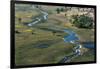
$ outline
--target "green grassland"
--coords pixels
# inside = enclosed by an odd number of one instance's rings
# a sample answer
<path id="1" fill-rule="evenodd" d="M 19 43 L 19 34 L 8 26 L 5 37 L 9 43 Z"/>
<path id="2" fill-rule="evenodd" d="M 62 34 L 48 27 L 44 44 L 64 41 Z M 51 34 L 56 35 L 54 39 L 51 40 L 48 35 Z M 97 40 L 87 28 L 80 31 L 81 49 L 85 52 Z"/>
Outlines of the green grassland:
<path id="1" fill-rule="evenodd" d="M 15 22 L 16 24 L 19 23 L 18 18 L 19 18 L 23 19 L 21 21 L 21 23 L 33 22 L 32 21 L 35 17 L 40 15 L 41 14 L 40 11 L 39 12 L 37 8 L 34 8 L 30 5 L 25 4 L 23 5 L 19 4 L 17 5 L 16 3 L 15 8 L 16 6 L 15 11 L 15 19 L 16 21 Z"/>
<path id="2" fill-rule="evenodd" d="M 60 13 L 61 14 L 56 14 L 55 9 L 57 7 L 53 8 L 51 7 L 49 8 L 45 6 L 43 6 L 44 10 L 48 12 L 49 10 L 50 15 L 48 15 L 48 20 L 43 22 L 41 22 L 32 27 L 27 27 L 29 26 L 24 25 L 24 23 L 28 23 L 32 22 L 32 18 L 33 19 L 41 14 L 38 9 L 34 8 L 35 9 L 30 8 L 26 5 L 24 5 L 24 7 L 28 7 L 29 10 L 27 10 L 27 8 L 24 9 L 25 11 L 18 9 L 18 5 L 17 8 L 17 10 L 15 12 L 15 17 L 16 15 L 15 22 L 15 30 L 17 30 L 21 33 L 15 33 L 15 61 L 16 65 L 20 65 L 41 64 L 48 64 L 57 63 L 65 56 L 71 53 L 72 53 L 72 51 L 75 46 L 75 44 L 67 43 L 64 42 L 62 38 L 68 33 L 61 32 L 63 33 L 57 32 L 54 34 L 53 35 L 52 31 L 45 30 L 48 29 L 53 28 L 58 30 L 67 29 L 65 28 L 71 29 L 77 33 L 79 35 L 80 41 L 86 41 L 86 40 L 90 41 L 94 41 L 94 38 L 91 36 L 94 36 L 93 31 L 90 29 L 81 29 L 77 28 L 70 23 L 67 17 L 71 15 L 70 14 L 67 16 L 64 16 L 64 13 L 66 13 L 66 12 Z M 79 60 L 85 61 L 89 61 L 93 60 L 94 56 L 93 55 L 89 55 L 92 52 L 89 52 L 89 54 L 87 52 L 85 55 L 78 57 L 76 58 L 78 59 L 73 59 L 72 62 L 75 62 Z M 22 19 L 21 23 L 19 23 L 18 18 L 22 18 Z M 47 45 L 44 47 L 42 47 L 42 45 Z M 23 9 L 23 6 L 22 7 Z M 58 36 L 59 35 L 61 36 Z M 90 59 L 91 58 L 93 59 Z"/>

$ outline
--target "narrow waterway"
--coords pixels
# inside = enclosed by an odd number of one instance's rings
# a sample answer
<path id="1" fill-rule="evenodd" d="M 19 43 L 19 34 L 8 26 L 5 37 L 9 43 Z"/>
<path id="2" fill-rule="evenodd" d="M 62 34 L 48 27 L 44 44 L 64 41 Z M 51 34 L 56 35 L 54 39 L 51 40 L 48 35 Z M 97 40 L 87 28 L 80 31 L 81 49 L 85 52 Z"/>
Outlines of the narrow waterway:
<path id="1" fill-rule="evenodd" d="M 70 60 L 74 58 L 74 60 L 76 56 L 77 58 L 80 54 L 81 56 L 81 52 L 80 48 L 85 47 L 83 48 L 94 49 L 94 43 L 92 42 L 85 42 L 82 44 L 81 44 L 78 42 L 77 42 L 79 39 L 78 35 L 74 32 L 71 30 L 67 29 L 63 31 L 68 34 L 68 35 L 63 38 L 64 42 L 76 44 L 78 46 L 75 47 L 75 51 L 73 52 L 74 53 L 68 56 L 66 56 L 59 61 L 59 63 L 64 63 L 72 61 Z"/>
<path id="2" fill-rule="evenodd" d="M 79 40 L 79 38 L 77 34 L 71 30 L 69 29 L 65 29 L 63 30 L 67 35 L 63 37 L 64 42 L 69 43 L 73 43 L 77 45 L 74 52 L 72 52 L 74 53 L 68 56 L 66 56 L 59 61 L 58 63 L 63 63 L 70 62 L 72 58 L 78 57 L 81 53 L 80 47 L 81 49 L 81 47 L 90 48 L 94 48 L 94 43 L 89 42 L 88 44 L 88 42 L 83 44 L 84 45 L 80 45 L 80 43 L 79 42 L 75 42 Z M 27 24 L 27 26 L 31 26 L 29 27 L 33 26 L 38 23 L 42 21 L 43 20 L 47 20 L 48 16 L 48 13 L 44 11 L 40 10 L 42 14 L 42 16 L 36 17 L 33 21 L 33 22 Z M 46 45 L 43 46 L 46 47 Z"/>
<path id="3" fill-rule="evenodd" d="M 78 35 L 74 32 L 68 29 L 66 29 L 63 31 L 69 35 L 64 36 L 64 42 L 68 42 L 73 43 L 78 40 L 79 40 Z"/>
<path id="4" fill-rule="evenodd" d="M 34 24 L 36 24 L 42 21 L 43 20 L 47 20 L 48 16 L 48 13 L 41 10 L 40 11 L 42 14 L 38 17 L 35 18 L 32 22 L 27 24 L 27 26 L 34 26 Z"/>
<path id="5" fill-rule="evenodd" d="M 95 47 L 95 46 L 94 42 L 85 42 L 81 45 L 83 45 L 83 47 L 91 49 L 94 49 Z"/>

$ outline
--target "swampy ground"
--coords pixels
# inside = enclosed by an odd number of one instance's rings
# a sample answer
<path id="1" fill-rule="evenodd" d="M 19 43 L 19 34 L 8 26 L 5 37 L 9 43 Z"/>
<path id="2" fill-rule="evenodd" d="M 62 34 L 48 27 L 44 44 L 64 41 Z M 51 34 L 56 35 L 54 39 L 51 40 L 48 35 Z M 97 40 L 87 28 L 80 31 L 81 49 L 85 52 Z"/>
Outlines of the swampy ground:
<path id="1" fill-rule="evenodd" d="M 33 19 L 41 15 L 41 13 L 38 8 L 35 7 L 35 9 L 32 5 L 20 4 L 21 5 L 17 4 L 15 6 L 15 32 L 17 29 L 17 33 L 15 33 L 15 64 L 18 65 L 27 65 L 44 64 L 49 64 L 58 63 L 63 57 L 71 54 L 73 50 L 73 48 L 77 45 L 69 43 L 65 43 L 62 38 L 66 35 L 67 35 L 67 33 L 61 32 L 59 32 L 66 28 L 71 30 L 77 33 L 81 43 L 82 42 L 90 41 L 94 42 L 94 29 L 90 29 L 78 28 L 73 25 L 70 21 L 71 17 L 71 15 L 80 14 L 78 15 L 83 14 L 87 12 L 80 12 L 76 9 L 67 11 L 68 12 L 62 12 L 59 14 L 57 14 L 56 8 L 61 7 L 59 6 L 41 6 L 41 7 L 44 11 L 48 12 L 48 19 L 44 21 L 42 21 L 36 24 L 31 27 L 26 26 L 25 23 L 29 23 L 33 21 Z M 83 49 L 84 55 L 82 55 L 72 60 L 71 62 L 79 62 L 90 61 L 94 61 L 94 57 L 93 50 L 89 49 Z M 65 17 L 65 13 L 67 14 Z M 21 17 L 21 21 L 20 19 Z M 57 32 L 54 32 L 55 31 Z"/>

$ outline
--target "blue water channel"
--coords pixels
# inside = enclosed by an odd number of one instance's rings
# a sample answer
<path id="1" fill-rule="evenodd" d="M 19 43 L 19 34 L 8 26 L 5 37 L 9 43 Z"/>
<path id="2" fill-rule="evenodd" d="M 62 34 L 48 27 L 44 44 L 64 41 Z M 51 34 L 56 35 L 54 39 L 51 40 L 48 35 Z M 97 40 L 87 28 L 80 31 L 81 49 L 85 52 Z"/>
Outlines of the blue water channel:
<path id="1" fill-rule="evenodd" d="M 76 33 L 68 29 L 65 29 L 64 32 L 68 34 L 65 36 L 64 37 L 64 42 L 68 42 L 75 41 L 79 40 L 79 39 Z"/>
<path id="2" fill-rule="evenodd" d="M 74 41 L 76 41 L 78 41 L 79 40 L 78 35 L 74 32 L 68 29 L 65 29 L 64 32 L 68 34 L 65 36 L 64 37 L 64 42 L 68 42 L 69 43 L 73 42 L 73 44 L 75 42 L 77 44 L 78 44 L 80 43 Z M 89 48 L 95 48 L 95 46 L 93 42 L 86 42 L 82 44 L 84 46 L 82 47 Z"/>
<path id="3" fill-rule="evenodd" d="M 59 61 L 59 63 L 63 63 L 70 62 L 73 57 L 76 57 L 80 55 L 81 54 L 80 51 L 80 43 L 76 41 L 78 41 L 79 40 L 78 35 L 74 32 L 68 29 L 66 29 L 63 31 L 69 35 L 64 36 L 64 42 L 71 43 L 73 43 L 77 45 L 75 48 L 75 49 L 74 53 L 69 56 L 64 56 L 66 57 L 62 58 L 63 59 Z M 95 47 L 93 42 L 86 42 L 81 45 L 84 47 L 90 49 L 94 49 L 94 47 Z"/>
<path id="4" fill-rule="evenodd" d="M 92 42 L 87 42 L 83 43 L 83 46 L 86 48 L 94 49 L 95 48 L 95 44 Z"/>

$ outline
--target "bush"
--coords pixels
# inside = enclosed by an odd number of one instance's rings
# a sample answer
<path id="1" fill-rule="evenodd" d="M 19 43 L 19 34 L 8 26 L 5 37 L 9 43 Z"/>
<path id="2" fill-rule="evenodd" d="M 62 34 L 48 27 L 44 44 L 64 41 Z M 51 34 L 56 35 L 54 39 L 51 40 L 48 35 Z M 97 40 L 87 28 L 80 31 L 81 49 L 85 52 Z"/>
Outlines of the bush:
<path id="1" fill-rule="evenodd" d="M 81 16 L 75 15 L 71 17 L 74 19 L 72 20 L 74 21 L 72 21 L 74 25 L 80 28 L 92 28 L 93 26 L 93 19 L 92 18 L 85 15 L 79 15 Z"/>

